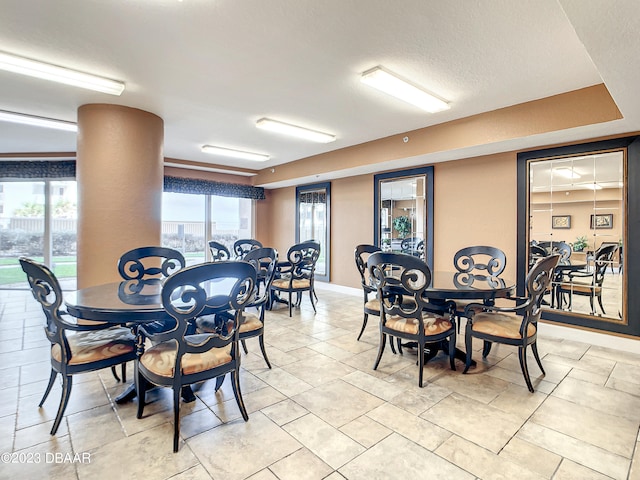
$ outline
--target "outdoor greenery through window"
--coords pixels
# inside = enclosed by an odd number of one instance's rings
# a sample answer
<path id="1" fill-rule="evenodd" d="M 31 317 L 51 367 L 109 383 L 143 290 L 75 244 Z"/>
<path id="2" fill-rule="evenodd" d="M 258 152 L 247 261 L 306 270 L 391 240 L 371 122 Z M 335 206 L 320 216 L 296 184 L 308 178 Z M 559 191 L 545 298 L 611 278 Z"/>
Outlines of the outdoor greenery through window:
<path id="1" fill-rule="evenodd" d="M 64 289 L 74 289 L 76 283 L 77 241 L 77 190 L 75 181 L 59 180 L 43 180 L 39 181 L 0 182 L 0 289 L 28 288 L 26 278 L 17 261 L 20 256 L 26 256 L 51 266 Z"/>
<path id="2" fill-rule="evenodd" d="M 208 259 L 208 241 L 215 240 L 226 245 L 231 252 L 235 241 L 242 238 L 252 238 L 252 229 L 253 201 L 249 199 L 211 195 L 203 195 L 163 192 L 162 241 L 163 246 L 177 249 L 184 254 L 188 264 L 200 263 Z"/>
<path id="3" fill-rule="evenodd" d="M 75 181 L 55 180 L 0 182 L 0 289 L 28 289 L 26 278 L 18 263 L 19 256 L 26 256 L 51 266 L 64 290 L 74 290 L 76 285 L 77 263 L 77 189 Z M 162 245 L 181 250 L 190 265 L 208 260 L 208 240 L 215 240 L 225 244 L 231 249 L 236 239 L 252 237 L 253 200 L 249 199 L 200 194 L 165 193 L 163 195 Z"/>

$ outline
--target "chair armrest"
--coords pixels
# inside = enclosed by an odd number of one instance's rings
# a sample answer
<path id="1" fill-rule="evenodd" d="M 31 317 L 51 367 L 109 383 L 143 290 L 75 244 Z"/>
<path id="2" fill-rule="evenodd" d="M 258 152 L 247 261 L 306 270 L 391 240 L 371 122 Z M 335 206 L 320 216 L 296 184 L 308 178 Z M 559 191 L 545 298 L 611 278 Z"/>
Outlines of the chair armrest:
<path id="1" fill-rule="evenodd" d="M 528 305 L 529 299 L 528 297 L 511 297 L 505 297 L 504 300 L 512 301 L 516 304 L 512 307 L 502 307 L 487 305 L 483 303 L 471 303 L 466 306 L 464 312 L 464 316 L 471 319 L 477 310 L 481 310 L 489 312 L 516 313 Z"/>
<path id="2" fill-rule="evenodd" d="M 59 324 L 63 329 L 77 331 L 81 331 L 102 330 L 110 328 L 116 325 L 113 324 L 103 322 L 87 324 L 78 324 L 77 322 L 78 318 L 73 316 L 67 312 L 61 310 L 57 319 Z M 76 320 L 73 322 L 64 319 L 66 317 Z M 87 321 L 95 322 L 91 320 Z"/>

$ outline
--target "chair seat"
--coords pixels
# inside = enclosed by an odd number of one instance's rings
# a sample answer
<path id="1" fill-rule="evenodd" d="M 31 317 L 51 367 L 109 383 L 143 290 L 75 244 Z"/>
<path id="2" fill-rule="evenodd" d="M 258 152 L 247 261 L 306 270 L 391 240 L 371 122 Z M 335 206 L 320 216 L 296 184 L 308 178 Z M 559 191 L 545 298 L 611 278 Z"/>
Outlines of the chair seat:
<path id="1" fill-rule="evenodd" d="M 240 333 L 258 330 L 262 328 L 263 324 L 257 315 L 242 313 L 243 321 L 239 329 Z M 197 331 L 200 333 L 216 333 L 217 331 L 214 320 L 211 316 L 206 316 L 196 319 Z"/>
<path id="2" fill-rule="evenodd" d="M 294 279 L 291 283 L 290 279 L 282 278 L 280 279 L 275 279 L 272 283 L 272 287 L 276 289 L 287 289 L 291 288 L 296 289 L 307 289 L 311 287 L 310 279 Z"/>
<path id="3" fill-rule="evenodd" d="M 141 364 L 149 371 L 157 375 L 170 378 L 174 376 L 174 370 L 177 352 L 177 344 L 172 341 L 160 343 L 148 349 L 140 358 Z M 213 348 L 203 353 L 194 354 L 190 353 L 184 354 L 182 358 L 182 375 L 189 375 L 208 370 L 233 361 L 230 352 L 230 347 L 223 348 Z"/>
<path id="4" fill-rule="evenodd" d="M 444 333 L 452 329 L 452 323 L 446 318 L 429 315 L 423 315 L 424 329 L 425 335 L 429 336 Z M 399 332 L 411 334 L 418 334 L 419 323 L 417 319 L 413 318 L 406 318 L 398 316 L 387 317 L 387 320 L 385 326 L 390 329 L 395 330 Z"/>
<path id="5" fill-rule="evenodd" d="M 71 357 L 68 361 L 68 365 L 76 365 L 92 363 L 116 357 L 128 353 L 133 352 L 135 348 L 135 339 L 128 328 L 116 327 L 102 330 L 84 331 L 67 331 L 66 335 L 71 351 Z M 58 362 L 62 362 L 61 347 L 59 344 L 53 344 L 51 352 L 52 357 Z"/>
<path id="6" fill-rule="evenodd" d="M 597 286 L 593 286 L 592 284 L 585 284 L 574 282 L 570 284 L 566 284 L 562 285 L 561 290 L 564 291 L 577 293 L 582 294 L 591 295 L 593 292 L 596 296 L 601 293 L 601 287 Z"/>
<path id="7" fill-rule="evenodd" d="M 472 327 L 473 331 L 502 338 L 521 339 L 520 329 L 522 318 L 513 314 L 493 312 L 481 312 L 474 315 Z M 530 337 L 534 336 L 536 332 L 536 328 L 533 324 L 529 324 L 527 330 L 527 336 Z"/>

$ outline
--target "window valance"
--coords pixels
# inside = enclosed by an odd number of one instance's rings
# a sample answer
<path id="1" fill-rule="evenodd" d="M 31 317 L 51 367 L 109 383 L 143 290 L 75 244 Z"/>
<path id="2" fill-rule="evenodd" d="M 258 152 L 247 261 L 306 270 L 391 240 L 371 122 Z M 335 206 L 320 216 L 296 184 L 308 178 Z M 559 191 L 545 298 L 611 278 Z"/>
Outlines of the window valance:
<path id="1" fill-rule="evenodd" d="M 204 194 L 261 200 L 265 198 L 263 187 L 212 181 L 209 180 L 164 176 L 164 192 L 195 194 Z M 37 179 L 76 178 L 76 160 L 52 161 L 29 161 L 0 161 L 0 179 Z"/>
<path id="2" fill-rule="evenodd" d="M 260 200 L 265 199 L 264 188 L 247 185 L 219 182 L 207 180 L 165 176 L 164 179 L 164 191 L 168 192 L 194 194 L 208 194 L 212 195 Z"/>
<path id="3" fill-rule="evenodd" d="M 54 161 L 35 161 L 29 160 L 27 161 L 0 161 L 0 179 L 6 178 L 27 179 L 75 178 L 76 174 L 76 163 L 74 160 Z"/>

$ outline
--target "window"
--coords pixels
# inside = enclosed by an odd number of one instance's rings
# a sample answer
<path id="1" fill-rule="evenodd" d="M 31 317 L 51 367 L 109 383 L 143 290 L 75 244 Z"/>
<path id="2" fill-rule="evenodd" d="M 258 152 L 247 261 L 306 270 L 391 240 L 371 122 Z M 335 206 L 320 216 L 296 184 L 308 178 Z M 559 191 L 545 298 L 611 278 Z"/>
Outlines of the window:
<path id="1" fill-rule="evenodd" d="M 77 264 L 77 190 L 75 181 L 55 180 L 42 180 L 38 181 L 17 181 L 0 183 L 0 188 L 4 194 L 4 202 L 0 207 L 0 264 L 5 265 L 0 271 L 0 288 L 27 288 L 26 278 L 17 261 L 20 256 L 27 256 L 48 265 L 57 276 L 63 289 L 75 289 Z"/>
<path id="2" fill-rule="evenodd" d="M 162 219 L 162 245 L 168 247 L 175 248 L 184 254 L 188 264 L 201 263 L 209 258 L 208 242 L 213 239 L 226 245 L 232 250 L 233 243 L 239 238 L 252 238 L 253 217 L 253 201 L 249 199 L 211 195 L 163 192 Z"/>
<path id="3" fill-rule="evenodd" d="M 315 277 L 323 281 L 329 281 L 330 275 L 330 182 L 296 187 L 296 243 L 311 240 L 317 241 L 320 245 L 320 255 L 316 265 Z"/>

